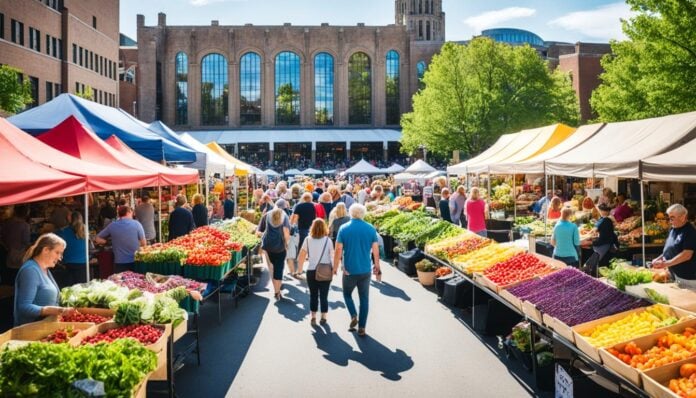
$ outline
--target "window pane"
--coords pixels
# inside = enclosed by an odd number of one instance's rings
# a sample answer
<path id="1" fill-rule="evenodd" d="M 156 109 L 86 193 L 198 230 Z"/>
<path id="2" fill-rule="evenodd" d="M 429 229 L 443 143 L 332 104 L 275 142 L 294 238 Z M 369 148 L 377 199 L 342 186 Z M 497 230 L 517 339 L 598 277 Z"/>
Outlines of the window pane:
<path id="1" fill-rule="evenodd" d="M 247 53 L 241 57 L 240 66 L 240 125 L 256 125 L 261 123 L 261 57 L 255 53 Z"/>
<path id="2" fill-rule="evenodd" d="M 228 115 L 228 85 L 227 62 L 225 57 L 219 54 L 209 54 L 203 58 L 201 66 L 202 71 L 201 80 L 201 124 L 206 125 L 221 125 L 226 124 Z"/>
<path id="3" fill-rule="evenodd" d="M 275 99 L 276 125 L 298 125 L 300 122 L 300 59 L 298 55 L 292 52 L 285 51 L 278 54 L 275 60 Z"/>
<path id="4" fill-rule="evenodd" d="M 424 88 L 425 84 L 423 80 L 424 74 L 426 69 L 426 65 L 424 61 L 419 61 L 417 64 L 417 74 L 418 84 L 419 90 Z"/>
<path id="5" fill-rule="evenodd" d="M 365 53 L 359 52 L 354 54 L 350 57 L 349 64 L 349 124 L 371 124 L 371 70 L 370 59 Z"/>
<path id="6" fill-rule="evenodd" d="M 386 54 L 386 124 L 393 125 L 399 124 L 400 118 L 400 109 L 399 70 L 399 55 L 396 51 L 392 50 Z"/>
<path id="7" fill-rule="evenodd" d="M 314 68 L 315 100 L 315 125 L 333 125 L 334 106 L 334 59 L 330 54 L 324 53 L 320 53 L 315 56 Z"/>
<path id="8" fill-rule="evenodd" d="M 176 75 L 175 79 L 176 91 L 176 125 L 184 125 L 188 123 L 188 116 L 187 112 L 188 100 L 187 82 L 188 76 L 188 59 L 186 54 L 180 51 L 176 56 L 175 64 Z M 134 83 L 134 75 L 129 77 L 129 73 L 134 73 L 130 68 L 126 72 L 125 77 L 126 81 L 131 80 L 131 83 Z"/>

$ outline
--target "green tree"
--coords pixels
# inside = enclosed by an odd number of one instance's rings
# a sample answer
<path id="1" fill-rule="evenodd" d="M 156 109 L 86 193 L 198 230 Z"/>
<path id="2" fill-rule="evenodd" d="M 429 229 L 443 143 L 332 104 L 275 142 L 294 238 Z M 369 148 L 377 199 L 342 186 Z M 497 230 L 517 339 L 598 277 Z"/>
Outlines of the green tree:
<path id="1" fill-rule="evenodd" d="M 299 94 L 293 87 L 291 83 L 283 83 L 278 88 L 278 93 L 276 99 L 276 109 L 277 115 L 276 120 L 278 124 L 283 124 L 287 125 L 294 124 L 299 124 L 299 111 L 298 107 L 299 101 Z"/>
<path id="2" fill-rule="evenodd" d="M 558 71 L 551 72 L 545 63 L 530 46 L 514 47 L 485 38 L 477 38 L 465 46 L 447 42 L 438 55 L 434 57 L 423 79 L 426 86 L 413 96 L 413 112 L 402 115 L 401 124 L 403 129 L 402 152 L 411 153 L 424 144 L 430 152 L 448 156 L 453 150 L 460 150 L 467 156 L 473 156 L 491 144 L 502 134 L 558 122 L 575 125 L 579 118 L 579 105 L 568 76 Z"/>
<path id="3" fill-rule="evenodd" d="M 94 101 L 94 94 L 92 89 L 90 85 L 86 86 L 85 86 L 84 90 L 80 92 L 75 93 L 75 95 L 81 98 L 86 99 L 92 101 Z"/>
<path id="4" fill-rule="evenodd" d="M 10 113 L 16 113 L 24 109 L 26 105 L 32 102 L 30 82 L 26 79 L 20 80 L 22 74 L 21 70 L 3 64 L 0 68 L 0 109 Z"/>
<path id="5" fill-rule="evenodd" d="M 600 77 L 603 83 L 592 93 L 591 104 L 601 121 L 619 121 L 640 119 L 696 110 L 696 95 L 693 90 L 696 76 L 696 4 L 693 0 L 626 0 L 637 14 L 629 20 L 623 22 L 623 30 L 629 40 L 618 42 L 611 42 L 612 54 L 605 56 L 601 61 L 605 71 Z"/>

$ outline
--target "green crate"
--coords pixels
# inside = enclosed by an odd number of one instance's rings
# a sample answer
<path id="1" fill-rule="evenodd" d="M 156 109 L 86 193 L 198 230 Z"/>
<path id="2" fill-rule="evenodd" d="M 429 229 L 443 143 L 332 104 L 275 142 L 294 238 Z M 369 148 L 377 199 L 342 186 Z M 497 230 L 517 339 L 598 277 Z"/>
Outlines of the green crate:
<path id="1" fill-rule="evenodd" d="M 194 313 L 198 313 L 199 312 L 200 302 L 193 299 L 189 296 L 186 297 L 186 298 L 182 300 L 179 304 L 180 307 L 188 312 Z"/>
<path id="2" fill-rule="evenodd" d="M 182 275 L 182 267 L 180 263 L 176 262 L 156 263 L 136 262 L 134 266 L 134 271 L 143 274 L 150 272 L 159 274 L 164 275 Z"/>
<path id="3" fill-rule="evenodd" d="M 187 278 L 204 281 L 207 280 L 221 280 L 226 273 L 231 269 L 232 263 L 228 262 L 220 266 L 201 266 L 183 265 L 183 276 Z"/>
<path id="4" fill-rule="evenodd" d="M 234 251 L 232 252 L 231 253 L 232 257 L 230 262 L 232 265 L 233 266 L 238 265 L 242 258 L 242 251 Z"/>

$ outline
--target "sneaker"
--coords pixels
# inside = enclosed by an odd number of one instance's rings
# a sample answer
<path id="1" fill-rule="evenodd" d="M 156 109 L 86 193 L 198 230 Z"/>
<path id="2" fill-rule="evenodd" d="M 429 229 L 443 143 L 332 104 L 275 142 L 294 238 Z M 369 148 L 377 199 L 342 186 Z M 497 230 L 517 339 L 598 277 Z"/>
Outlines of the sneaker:
<path id="1" fill-rule="evenodd" d="M 354 328 L 357 326 L 358 322 L 358 321 L 357 317 L 353 317 L 349 325 L 349 331 L 353 331 L 357 330 Z"/>
<path id="2" fill-rule="evenodd" d="M 311 322 L 310 320 L 311 326 L 315 327 L 316 326 L 317 326 L 316 318 L 311 318 Z"/>
<path id="3" fill-rule="evenodd" d="M 327 319 L 325 318 L 321 318 L 320 322 L 318 322 L 322 325 L 325 325 L 327 323 Z"/>
<path id="4" fill-rule="evenodd" d="M 362 337 L 366 336 L 365 328 L 359 328 L 358 331 L 358 335 Z"/>

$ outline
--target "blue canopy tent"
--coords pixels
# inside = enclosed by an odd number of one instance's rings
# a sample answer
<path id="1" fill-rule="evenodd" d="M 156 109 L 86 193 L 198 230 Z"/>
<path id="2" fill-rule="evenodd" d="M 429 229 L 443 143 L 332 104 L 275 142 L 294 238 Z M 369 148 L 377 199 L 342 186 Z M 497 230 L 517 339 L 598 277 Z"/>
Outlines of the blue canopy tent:
<path id="1" fill-rule="evenodd" d="M 183 147 L 195 152 L 196 154 L 196 161 L 188 165 L 189 167 L 205 171 L 207 163 L 207 154 L 198 151 L 180 138 L 179 135 L 162 122 L 158 120 L 148 125 L 148 129 L 166 139 Z M 128 117 L 133 117 L 122 110 L 120 112 L 126 113 Z"/>
<path id="2" fill-rule="evenodd" d="M 103 140 L 115 135 L 137 153 L 153 161 L 164 161 L 172 163 L 191 163 L 197 160 L 195 152 L 158 135 L 139 123 L 133 118 L 127 116 L 119 109 L 106 106 L 68 94 L 61 94 L 52 100 L 38 107 L 23 112 L 8 119 L 12 124 L 33 135 L 37 135 L 49 130 L 59 124 L 69 116 L 73 115 L 84 124 L 88 126 Z"/>

